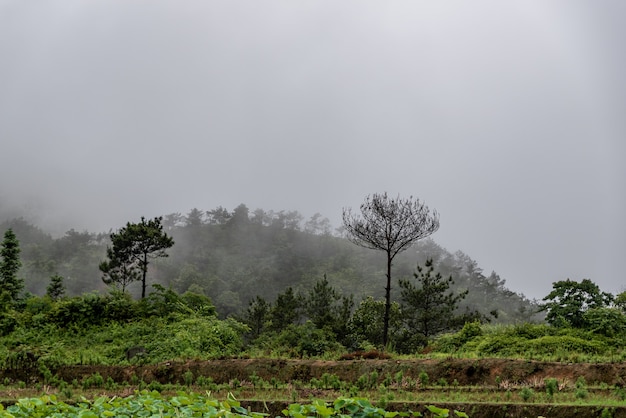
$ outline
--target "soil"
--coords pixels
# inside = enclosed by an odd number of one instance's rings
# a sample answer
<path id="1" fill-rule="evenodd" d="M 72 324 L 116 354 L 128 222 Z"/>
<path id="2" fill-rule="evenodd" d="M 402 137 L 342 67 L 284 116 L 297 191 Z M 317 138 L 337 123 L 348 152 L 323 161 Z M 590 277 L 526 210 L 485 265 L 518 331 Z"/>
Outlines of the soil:
<path id="1" fill-rule="evenodd" d="M 535 385 L 547 378 L 556 378 L 561 383 L 571 386 L 582 376 L 590 386 L 607 385 L 613 387 L 624 387 L 626 376 L 626 363 L 573 364 L 507 359 L 449 359 L 434 360 L 356 359 L 338 361 L 269 359 L 229 359 L 206 361 L 166 362 L 154 365 L 132 366 L 66 366 L 51 371 L 66 382 L 79 381 L 98 373 L 106 380 L 110 378 L 119 383 L 140 379 L 147 383 L 153 382 L 185 384 L 184 376 L 191 372 L 195 380 L 198 376 L 211 377 L 216 384 L 229 383 L 236 379 L 241 382 L 249 382 L 253 374 L 269 382 L 273 378 L 281 382 L 299 382 L 307 383 L 313 378 L 319 379 L 326 373 L 335 375 L 342 381 L 355 382 L 362 376 L 377 371 L 380 382 L 388 375 L 394 376 L 401 371 L 404 377 L 419 379 L 420 374 L 427 373 L 430 383 L 436 383 L 444 378 L 447 383 L 461 386 L 502 387 L 506 385 L 525 384 Z M 564 405 L 500 404 L 481 403 L 460 405 L 450 404 L 437 404 L 452 409 L 466 410 L 471 418 L 540 416 L 559 417 L 602 416 L 602 408 L 597 406 Z M 36 368 L 0 370 L 0 379 L 31 383 L 42 382 L 42 378 Z M 272 416 L 278 416 L 288 402 L 261 402 L 249 401 L 245 403 L 254 410 L 264 410 Z M 400 410 L 419 410 L 420 406 L 415 404 L 390 404 L 387 409 Z M 626 417 L 626 405 L 612 408 L 611 413 L 614 418 Z M 325 398 L 326 393 L 321 392 L 314 397 Z"/>
<path id="2" fill-rule="evenodd" d="M 105 379 L 110 377 L 117 382 L 130 382 L 133 375 L 147 383 L 155 380 L 161 383 L 184 383 L 184 374 L 191 370 L 194 377 L 200 376 L 211 377 L 215 383 L 227 383 L 234 379 L 247 382 L 254 373 L 267 382 L 274 378 L 282 382 L 300 381 L 307 382 L 314 378 L 320 378 L 325 373 L 333 374 L 343 381 L 354 382 L 361 376 L 376 371 L 381 381 L 388 373 L 393 376 L 401 370 L 406 377 L 417 379 L 424 371 L 433 383 L 445 378 L 448 384 L 488 386 L 509 383 L 521 383 L 542 381 L 546 378 L 555 378 L 562 382 L 573 384 L 579 377 L 583 377 L 589 385 L 605 385 L 623 387 L 626 383 L 626 363 L 563 363 L 505 359 L 481 359 L 401 360 L 387 359 L 332 361 L 310 360 L 262 359 L 224 359 L 207 361 L 166 362 L 155 365 L 133 366 L 66 366 L 52 371 L 64 380 L 70 382 L 74 379 L 80 380 L 97 372 Z M 18 369 L 0 371 L 0 379 L 7 377 L 15 381 L 38 381 L 37 370 Z"/>

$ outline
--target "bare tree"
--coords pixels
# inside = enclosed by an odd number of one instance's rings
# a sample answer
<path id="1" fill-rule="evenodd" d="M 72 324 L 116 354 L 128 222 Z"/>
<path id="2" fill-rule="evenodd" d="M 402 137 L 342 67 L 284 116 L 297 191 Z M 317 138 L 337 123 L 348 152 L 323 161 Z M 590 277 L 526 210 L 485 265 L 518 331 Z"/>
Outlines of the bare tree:
<path id="1" fill-rule="evenodd" d="M 407 199 L 395 198 L 389 198 L 386 193 L 367 196 L 364 203 L 360 206 L 361 215 L 354 214 L 350 208 L 343 208 L 343 223 L 349 240 L 358 245 L 367 248 L 384 251 L 387 257 L 387 271 L 386 300 L 384 318 L 383 345 L 386 346 L 388 339 L 390 310 L 391 306 L 391 272 L 392 262 L 395 256 L 408 248 L 416 241 L 429 236 L 439 229 L 439 217 L 437 211 L 430 212 L 429 208 L 417 199 L 413 200 L 412 196 Z"/>

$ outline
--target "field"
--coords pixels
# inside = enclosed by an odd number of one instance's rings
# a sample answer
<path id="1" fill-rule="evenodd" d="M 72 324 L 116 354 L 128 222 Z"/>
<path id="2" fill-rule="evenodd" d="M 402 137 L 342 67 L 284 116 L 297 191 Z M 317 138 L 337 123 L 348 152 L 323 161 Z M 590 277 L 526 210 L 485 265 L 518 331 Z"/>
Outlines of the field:
<path id="1" fill-rule="evenodd" d="M 575 364 L 505 359 L 367 359 L 357 359 L 337 361 L 282 359 L 231 359 L 161 363 L 150 365 L 120 366 L 87 365 L 79 366 L 62 366 L 55 370 L 38 367 L 4 370 L 0 375 L 0 396 L 6 406 L 11 405 L 18 399 L 51 395 L 69 404 L 79 401 L 81 397 L 96 399 L 102 396 L 119 397 L 137 396 L 142 390 L 159 392 L 164 397 L 179 396 L 181 391 L 187 393 L 209 393 L 216 399 L 236 399 L 248 410 L 278 416 L 290 404 L 305 405 L 317 399 L 331 402 L 339 398 L 366 398 L 375 405 L 390 410 L 423 412 L 425 416 L 434 416 L 425 408 L 430 405 L 466 412 L 471 417 L 626 417 L 626 391 L 624 387 L 625 363 L 583 363 Z"/>

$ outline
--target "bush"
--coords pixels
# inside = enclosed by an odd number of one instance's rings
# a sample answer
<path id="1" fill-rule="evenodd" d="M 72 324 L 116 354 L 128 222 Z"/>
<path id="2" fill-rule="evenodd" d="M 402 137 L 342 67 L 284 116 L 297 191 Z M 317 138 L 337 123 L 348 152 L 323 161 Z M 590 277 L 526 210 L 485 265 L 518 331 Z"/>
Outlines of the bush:
<path id="1" fill-rule="evenodd" d="M 534 397 L 534 392 L 531 388 L 525 387 L 520 391 L 520 397 L 526 402 L 527 402 L 532 398 Z"/>
<path id="2" fill-rule="evenodd" d="M 559 388 L 558 387 L 558 383 L 557 379 L 553 378 L 546 378 L 544 381 L 545 386 L 548 397 L 553 398 L 554 394 L 558 392 Z"/>
<path id="3" fill-rule="evenodd" d="M 216 314 L 215 306 L 212 303 L 210 298 L 202 294 L 196 293 L 189 291 L 184 292 L 180 298 L 183 304 L 192 310 L 196 313 L 200 315 L 207 316 L 215 316 Z"/>
<path id="4" fill-rule="evenodd" d="M 605 344 L 596 340 L 587 340 L 567 335 L 561 336 L 546 336 L 529 341 L 525 343 L 526 350 L 531 350 L 538 354 L 546 355 L 550 355 L 554 353 L 559 349 L 566 350 L 570 352 L 574 352 L 588 354 L 599 354 L 608 350 Z"/>
<path id="5" fill-rule="evenodd" d="M 47 316 L 49 321 L 61 327 L 67 327 L 68 325 L 89 326 L 96 324 L 101 324 L 105 318 L 107 300 L 103 297 L 95 293 L 89 293 L 80 297 L 76 297 L 59 301 L 54 304 Z"/>
<path id="6" fill-rule="evenodd" d="M 319 356 L 329 352 L 341 351 L 344 348 L 337 341 L 331 330 L 316 328 L 312 322 L 308 321 L 305 324 L 299 325 L 292 324 L 278 334 L 274 333 L 264 333 L 255 343 L 255 345 L 282 355 L 287 355 L 293 357 L 301 357 Z"/>
<path id="7" fill-rule="evenodd" d="M 113 291 L 107 299 L 105 307 L 105 313 L 106 319 L 110 320 L 123 322 L 132 320 L 132 319 L 136 318 L 137 314 L 136 302 L 134 302 L 131 296 L 127 293 L 119 291 Z"/>
<path id="8" fill-rule="evenodd" d="M 583 319 L 585 324 L 585 328 L 595 333 L 610 337 L 614 337 L 618 335 L 623 334 L 626 329 L 626 315 L 619 310 L 614 308 L 597 308 L 595 309 L 590 309 L 583 314 Z"/>
<path id="9" fill-rule="evenodd" d="M 191 317 L 167 324 L 161 324 L 161 332 L 155 332 L 155 337 L 143 342 L 151 361 L 159 361 L 178 358 L 216 358 L 236 355 L 240 353 L 243 347 L 243 333 L 247 330 L 247 326 L 232 319 L 220 320 L 215 317 Z"/>
<path id="10" fill-rule="evenodd" d="M 546 325 L 533 324 L 529 323 L 524 323 L 509 327 L 505 330 L 507 335 L 523 339 L 531 340 L 543 337 L 547 335 L 551 335 L 555 332 L 552 328 Z"/>

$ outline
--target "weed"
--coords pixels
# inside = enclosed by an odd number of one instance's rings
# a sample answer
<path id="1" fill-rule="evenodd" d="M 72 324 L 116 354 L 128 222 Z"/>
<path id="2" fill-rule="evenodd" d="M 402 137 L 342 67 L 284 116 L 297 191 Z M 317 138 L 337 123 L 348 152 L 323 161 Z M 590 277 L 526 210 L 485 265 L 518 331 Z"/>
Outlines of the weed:
<path id="1" fill-rule="evenodd" d="M 534 396 L 534 392 L 531 388 L 527 387 L 524 387 L 520 392 L 520 397 L 526 402 L 528 402 Z"/>
<path id="2" fill-rule="evenodd" d="M 390 373 L 386 373 L 385 377 L 382 382 L 382 385 L 387 388 L 391 386 L 393 381 Z"/>
<path id="3" fill-rule="evenodd" d="M 183 375 L 184 384 L 188 387 L 190 387 L 193 383 L 193 378 L 194 378 L 193 374 L 194 373 L 189 370 L 187 370 Z"/>
<path id="4" fill-rule="evenodd" d="M 429 382 L 429 376 L 425 371 L 421 371 L 418 376 L 420 383 L 421 386 L 428 386 Z"/>
<path id="5" fill-rule="evenodd" d="M 578 399 L 583 400 L 587 398 L 589 394 L 587 389 L 585 388 L 580 388 L 575 390 L 575 397 Z"/>
<path id="6" fill-rule="evenodd" d="M 558 383 L 557 379 L 553 378 L 546 378 L 544 381 L 546 392 L 549 398 L 553 398 L 554 394 L 559 391 Z"/>
<path id="7" fill-rule="evenodd" d="M 400 386 L 402 384 L 404 375 L 402 369 L 395 374 L 394 379 L 397 385 L 398 384 Z"/>
<path id="8" fill-rule="evenodd" d="M 263 383 L 263 379 L 255 373 L 257 372 L 255 371 L 254 370 L 251 376 L 249 376 L 249 378 L 254 388 L 262 388 L 263 386 L 262 381 Z"/>
<path id="9" fill-rule="evenodd" d="M 603 408 L 602 412 L 601 413 L 601 418 L 613 418 L 613 414 L 611 410 L 608 408 Z"/>
<path id="10" fill-rule="evenodd" d="M 147 386 L 149 390 L 154 391 L 161 392 L 163 389 L 163 385 L 159 382 L 155 380 L 153 380 Z"/>
<path id="11" fill-rule="evenodd" d="M 510 401 L 512 397 L 512 393 L 510 389 L 507 389 L 505 393 L 505 395 L 507 402 L 511 402 Z"/>
<path id="12" fill-rule="evenodd" d="M 378 380 L 378 376 L 379 376 L 377 371 L 372 371 L 369 376 L 368 385 L 369 388 L 372 389 L 376 387 Z"/>
<path id="13" fill-rule="evenodd" d="M 66 399 L 72 399 L 73 395 L 73 392 L 71 388 L 69 387 L 65 387 L 61 392 Z"/>
<path id="14" fill-rule="evenodd" d="M 106 381 L 105 384 L 105 388 L 108 390 L 113 390 L 117 389 L 118 385 L 117 384 L 112 378 L 113 377 L 109 376 Z"/>
<path id="15" fill-rule="evenodd" d="M 576 399 L 583 400 L 587 398 L 589 394 L 587 389 L 587 385 L 585 379 L 581 376 L 576 380 L 575 385 L 576 390 L 574 394 L 576 398 Z"/>
<path id="16" fill-rule="evenodd" d="M 626 399 L 626 390 L 623 388 L 619 387 L 614 390 L 614 395 L 619 399 L 622 401 L 625 401 Z"/>

